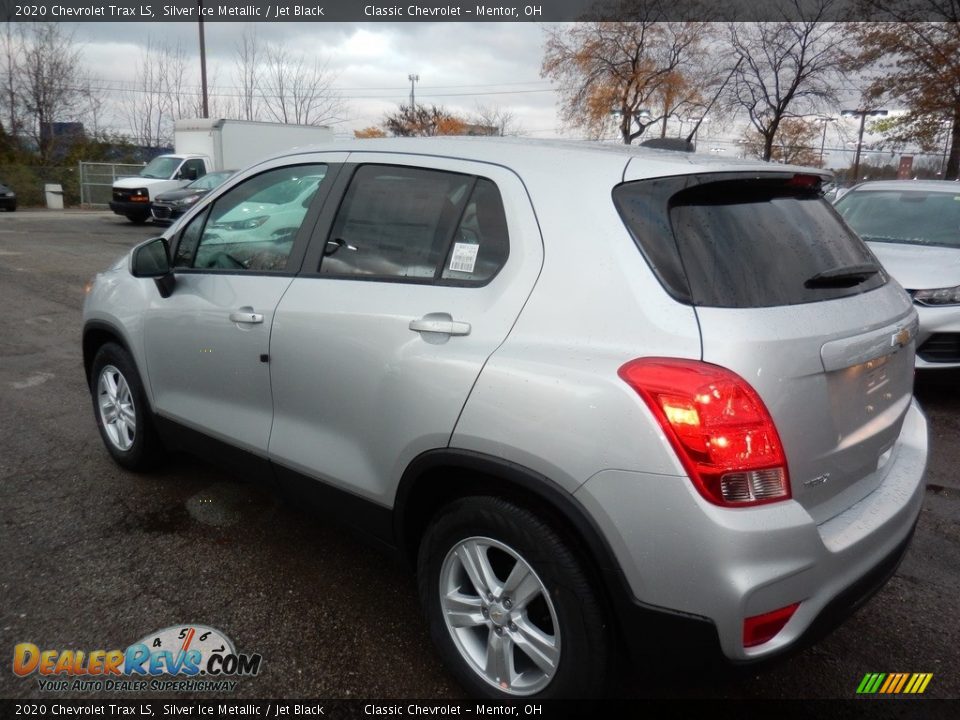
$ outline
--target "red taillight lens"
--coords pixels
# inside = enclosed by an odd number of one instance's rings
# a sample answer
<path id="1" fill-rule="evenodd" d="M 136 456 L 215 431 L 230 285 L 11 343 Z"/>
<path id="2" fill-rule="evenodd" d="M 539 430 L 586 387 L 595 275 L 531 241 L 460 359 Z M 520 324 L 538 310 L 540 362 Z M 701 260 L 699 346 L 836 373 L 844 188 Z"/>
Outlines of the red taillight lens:
<path id="1" fill-rule="evenodd" d="M 791 497 L 786 460 L 777 430 L 763 402 L 750 385 L 738 375 L 724 368 L 699 361 L 665 358 L 641 358 L 624 364 L 618 373 L 645 401 L 656 417 L 698 490 L 707 500 L 718 505 L 739 507 L 779 501 Z"/>
<path id="2" fill-rule="evenodd" d="M 798 602 L 789 606 L 763 614 L 751 617 L 745 619 L 743 627 L 743 646 L 747 648 L 762 644 L 769 641 L 779 633 L 787 623 L 799 606 Z"/>

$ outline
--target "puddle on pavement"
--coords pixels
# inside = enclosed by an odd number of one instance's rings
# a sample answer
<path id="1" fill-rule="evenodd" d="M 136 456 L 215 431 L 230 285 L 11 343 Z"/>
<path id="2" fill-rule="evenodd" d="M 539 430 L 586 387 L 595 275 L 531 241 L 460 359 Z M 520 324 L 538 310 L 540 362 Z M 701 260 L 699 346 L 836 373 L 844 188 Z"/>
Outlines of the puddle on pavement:
<path id="1" fill-rule="evenodd" d="M 271 515 L 279 504 L 277 500 L 257 490 L 252 485 L 224 482 L 219 482 L 206 487 L 186 500 L 186 510 L 193 519 L 205 525 L 217 528 L 224 528 L 236 525 L 243 521 L 259 520 Z"/>
<path id="2" fill-rule="evenodd" d="M 250 484 L 227 482 L 216 482 L 206 487 L 188 498 L 185 502 L 137 512 L 129 511 L 122 523 L 123 530 L 150 533 L 174 534 L 187 532 L 200 526 L 213 529 L 222 530 L 241 525 L 254 525 L 271 517 L 281 503 L 274 497 Z"/>

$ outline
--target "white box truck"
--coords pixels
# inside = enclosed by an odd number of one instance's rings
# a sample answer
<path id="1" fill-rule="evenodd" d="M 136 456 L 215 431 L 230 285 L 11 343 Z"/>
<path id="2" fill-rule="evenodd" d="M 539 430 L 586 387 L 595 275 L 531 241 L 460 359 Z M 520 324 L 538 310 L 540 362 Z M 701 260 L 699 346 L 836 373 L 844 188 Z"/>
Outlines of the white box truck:
<path id="1" fill-rule="evenodd" d="M 176 121 L 174 133 L 174 153 L 157 156 L 136 176 L 119 179 L 113 183 L 110 209 L 138 224 L 146 222 L 150 216 L 150 205 L 158 194 L 183 187 L 209 172 L 223 170 L 239 170 L 276 153 L 296 147 L 325 143 L 333 140 L 333 130 L 329 127 L 219 119 L 182 119 Z"/>

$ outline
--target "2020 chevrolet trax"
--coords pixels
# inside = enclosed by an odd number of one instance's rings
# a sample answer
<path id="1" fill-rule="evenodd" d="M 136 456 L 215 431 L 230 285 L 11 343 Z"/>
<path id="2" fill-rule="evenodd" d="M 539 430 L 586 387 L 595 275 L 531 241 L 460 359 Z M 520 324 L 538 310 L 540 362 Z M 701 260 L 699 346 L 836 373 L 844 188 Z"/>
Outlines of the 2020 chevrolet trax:
<path id="1" fill-rule="evenodd" d="M 292 152 L 252 166 L 212 192 L 162 237 L 146 242 L 97 277 L 84 307 L 83 353 L 97 423 L 109 454 L 126 469 L 143 469 L 169 448 L 186 448 L 222 458 L 290 490 L 316 496 L 318 504 L 398 550 L 413 563 L 430 632 L 446 664 L 470 692 L 499 698 L 600 693 L 617 642 L 648 652 L 689 641 L 739 662 L 764 658 L 788 648 L 879 587 L 902 557 L 920 510 L 927 445 L 925 418 L 911 397 L 917 317 L 908 297 L 820 195 L 820 171 L 634 148 L 479 139 L 365 140 Z"/>

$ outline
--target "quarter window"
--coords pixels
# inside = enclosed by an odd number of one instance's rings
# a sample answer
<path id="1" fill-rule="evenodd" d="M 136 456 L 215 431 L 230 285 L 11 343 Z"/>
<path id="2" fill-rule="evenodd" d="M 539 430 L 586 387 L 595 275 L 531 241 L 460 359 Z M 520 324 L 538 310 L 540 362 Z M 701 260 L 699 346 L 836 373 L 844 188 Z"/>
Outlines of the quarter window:
<path id="1" fill-rule="evenodd" d="M 326 165 L 300 165 L 275 169 L 256 176 L 231 189 L 217 200 L 208 212 L 195 218 L 182 234 L 175 262 L 180 267 L 250 271 L 285 271 L 298 230 L 317 191 L 326 174 Z"/>

